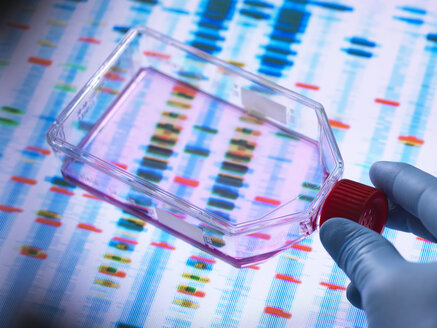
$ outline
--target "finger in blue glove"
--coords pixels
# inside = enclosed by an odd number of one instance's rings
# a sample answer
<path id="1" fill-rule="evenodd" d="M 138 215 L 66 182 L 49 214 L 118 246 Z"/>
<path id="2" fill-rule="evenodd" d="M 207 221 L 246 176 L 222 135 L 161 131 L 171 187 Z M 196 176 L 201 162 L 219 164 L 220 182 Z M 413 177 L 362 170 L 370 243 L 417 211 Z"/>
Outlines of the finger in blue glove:
<path id="1" fill-rule="evenodd" d="M 348 276 L 351 280 L 352 285 L 348 287 L 347 296 L 352 303 L 365 310 L 369 328 L 390 327 L 400 328 L 405 327 L 437 327 L 437 263 L 412 263 L 405 261 L 390 242 L 375 232 L 347 219 L 339 218 L 332 218 L 323 224 L 320 230 L 320 238 L 323 245 L 339 266 Z"/>
<path id="2" fill-rule="evenodd" d="M 389 202 L 389 213 L 387 221 L 387 226 L 398 230 L 410 232 L 431 241 L 437 242 L 437 178 L 410 165 L 405 163 L 393 162 L 375 162 L 370 169 L 370 177 L 373 184 L 378 188 L 384 191 L 388 198 Z"/>

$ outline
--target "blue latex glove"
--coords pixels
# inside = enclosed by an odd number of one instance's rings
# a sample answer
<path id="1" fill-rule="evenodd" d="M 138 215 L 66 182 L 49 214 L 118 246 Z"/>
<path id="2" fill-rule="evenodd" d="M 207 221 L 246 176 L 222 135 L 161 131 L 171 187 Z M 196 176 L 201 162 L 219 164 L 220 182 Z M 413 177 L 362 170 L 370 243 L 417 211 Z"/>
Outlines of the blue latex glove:
<path id="1" fill-rule="evenodd" d="M 320 230 L 320 237 L 323 245 L 339 266 L 352 281 L 347 290 L 347 297 L 354 306 L 361 308 L 366 312 L 369 327 L 415 327 L 437 327 L 437 263 L 413 263 L 405 261 L 391 243 L 378 234 L 350 220 L 339 218 L 333 218 L 324 223 Z M 410 232 L 435 242 L 437 238 L 437 178 L 404 163 L 378 162 L 371 167 L 370 177 L 374 185 L 385 192 L 389 200 L 389 213 L 387 227 Z"/>

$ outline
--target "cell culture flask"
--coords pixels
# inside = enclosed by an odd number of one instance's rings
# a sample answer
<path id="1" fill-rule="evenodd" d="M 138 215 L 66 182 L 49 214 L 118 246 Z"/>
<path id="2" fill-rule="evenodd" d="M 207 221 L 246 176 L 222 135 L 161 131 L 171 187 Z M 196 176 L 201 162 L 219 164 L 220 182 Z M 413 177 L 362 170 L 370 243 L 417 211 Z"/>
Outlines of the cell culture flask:
<path id="1" fill-rule="evenodd" d="M 61 171 L 66 179 L 100 198 L 121 208 L 126 212 L 152 224 L 237 267 L 246 267 L 266 260 L 312 233 L 323 222 L 333 216 L 349 217 L 379 232 L 384 228 L 387 203 L 382 191 L 348 180 L 340 180 L 343 170 L 343 161 L 322 105 L 312 100 L 146 27 L 134 27 L 128 31 L 110 55 L 54 122 L 47 133 L 47 140 L 62 162 Z"/>

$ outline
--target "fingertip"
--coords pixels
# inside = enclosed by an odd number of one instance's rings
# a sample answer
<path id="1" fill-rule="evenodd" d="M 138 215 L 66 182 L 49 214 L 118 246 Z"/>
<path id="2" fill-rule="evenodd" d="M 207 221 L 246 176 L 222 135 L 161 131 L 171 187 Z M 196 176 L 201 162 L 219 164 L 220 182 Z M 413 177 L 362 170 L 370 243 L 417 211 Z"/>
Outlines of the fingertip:
<path id="1" fill-rule="evenodd" d="M 329 239 L 332 232 L 335 232 L 336 222 L 340 218 L 330 218 L 321 225 L 319 235 L 320 233 L 320 238 L 322 242 L 323 243 L 327 242 Z"/>
<path id="2" fill-rule="evenodd" d="M 348 243 L 352 236 L 356 231 L 362 229 L 366 229 L 357 223 L 351 220 L 343 218 L 331 218 L 323 223 L 320 229 L 320 239 L 324 247 L 328 252 L 334 260 L 337 260 L 341 249 L 343 248 L 344 244 Z"/>
<path id="3" fill-rule="evenodd" d="M 435 214 L 437 210 L 437 178 L 426 172 L 406 163 L 394 162 L 377 162 L 372 166 L 369 174 L 373 184 L 384 192 L 389 200 L 398 205 L 407 212 L 417 219 L 407 221 L 410 231 L 423 225 L 425 229 L 435 236 L 437 236 L 437 222 L 435 219 Z M 416 221 L 421 221 L 414 227 L 412 226 Z M 403 218 L 400 222 L 407 222 Z M 415 230 L 420 231 L 421 229 Z"/>
<path id="4" fill-rule="evenodd" d="M 361 295 L 357 288 L 351 283 L 350 283 L 347 288 L 346 292 L 346 296 L 350 303 L 354 306 L 360 309 L 362 309 L 362 304 Z"/>
<path id="5" fill-rule="evenodd" d="M 370 179 L 375 186 L 375 187 L 380 188 L 384 190 L 390 189 L 396 176 L 405 166 L 409 166 L 408 164 L 400 162 L 380 161 L 374 163 L 371 167 L 369 173 Z"/>
<path id="6" fill-rule="evenodd" d="M 370 179 L 374 185 L 378 188 L 382 186 L 388 181 L 392 181 L 398 172 L 399 172 L 400 166 L 405 163 L 393 162 L 382 161 L 373 163 L 370 169 L 369 173 Z"/>
<path id="7" fill-rule="evenodd" d="M 381 270 L 387 269 L 387 264 L 396 262 L 403 259 L 393 246 L 385 239 L 377 233 L 351 220 L 342 218 L 331 218 L 322 225 L 320 229 L 320 239 L 324 247 L 337 264 L 348 276 L 357 288 L 360 290 L 376 275 L 380 274 Z"/>
<path id="8" fill-rule="evenodd" d="M 338 232 L 338 227 L 342 225 L 343 224 L 342 222 L 347 220 L 348 219 L 340 218 L 330 218 L 321 225 L 319 235 L 320 233 L 320 239 L 323 245 L 330 243 L 334 240 L 335 240 L 335 236 Z"/>

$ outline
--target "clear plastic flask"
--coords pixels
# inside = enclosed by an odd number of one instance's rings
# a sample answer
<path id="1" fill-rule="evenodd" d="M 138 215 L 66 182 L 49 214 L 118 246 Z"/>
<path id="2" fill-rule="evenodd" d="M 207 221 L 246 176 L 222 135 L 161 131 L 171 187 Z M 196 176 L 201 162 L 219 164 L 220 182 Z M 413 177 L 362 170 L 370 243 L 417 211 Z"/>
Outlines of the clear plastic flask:
<path id="1" fill-rule="evenodd" d="M 343 162 L 325 112 L 321 104 L 146 27 L 135 27 L 128 31 L 110 55 L 54 122 L 47 133 L 47 140 L 62 162 L 62 175 L 69 181 L 124 210 L 128 219 L 135 225 L 134 215 L 237 267 L 246 267 L 266 260 L 312 233 L 321 223 L 333 216 L 349 217 L 379 232 L 384 228 L 387 204 L 382 191 L 348 180 L 340 180 L 343 170 Z"/>

